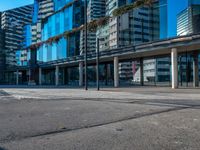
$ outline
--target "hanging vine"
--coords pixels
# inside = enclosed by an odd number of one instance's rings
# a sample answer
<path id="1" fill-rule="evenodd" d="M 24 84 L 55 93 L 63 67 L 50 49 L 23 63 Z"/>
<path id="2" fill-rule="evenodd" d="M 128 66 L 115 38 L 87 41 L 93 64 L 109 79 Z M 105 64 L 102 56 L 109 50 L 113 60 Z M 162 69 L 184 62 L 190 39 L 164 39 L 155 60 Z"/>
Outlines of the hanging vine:
<path id="1" fill-rule="evenodd" d="M 100 27 L 107 25 L 109 23 L 109 19 L 112 18 L 110 16 L 106 16 L 101 18 L 100 18 L 97 20 L 92 20 L 92 21 L 88 23 L 88 30 L 92 32 L 95 32 L 99 26 Z"/>
<path id="2" fill-rule="evenodd" d="M 157 0 L 139 0 L 135 1 L 135 2 L 128 5 L 123 6 L 116 9 L 112 12 L 113 16 L 115 17 L 120 16 L 126 13 L 127 13 L 132 10 L 140 7 L 146 6 L 150 6 Z"/>

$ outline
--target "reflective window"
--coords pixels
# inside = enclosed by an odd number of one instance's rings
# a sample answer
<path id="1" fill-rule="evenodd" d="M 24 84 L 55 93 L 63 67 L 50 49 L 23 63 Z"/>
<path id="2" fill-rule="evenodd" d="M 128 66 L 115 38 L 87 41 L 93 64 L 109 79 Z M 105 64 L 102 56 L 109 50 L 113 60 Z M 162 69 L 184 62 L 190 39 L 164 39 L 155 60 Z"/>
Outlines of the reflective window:
<path id="1" fill-rule="evenodd" d="M 72 5 L 67 8 L 63 11 L 61 11 L 47 18 L 46 22 L 44 22 L 42 29 L 42 41 L 45 41 L 52 37 L 62 34 L 66 31 L 69 31 L 76 27 L 79 27 L 83 22 L 81 15 L 83 15 L 81 12 L 81 8 L 84 4 L 80 1 L 77 1 Z M 60 39 L 57 43 L 52 43 L 51 45 L 47 44 L 45 44 L 38 49 L 37 54 L 40 56 L 37 56 L 37 60 L 41 62 L 45 62 L 57 60 L 66 58 L 69 56 L 73 56 L 77 54 L 79 54 L 79 50 L 80 34 L 78 33 L 73 34 L 75 35 L 70 36 L 70 38 L 66 39 L 64 37 Z M 66 3 L 72 1 L 70 0 L 57 0 L 55 6 L 55 7 L 59 8 L 62 3 L 62 7 L 64 6 L 63 3 L 66 4 Z M 79 18 L 77 19 L 74 18 Z"/>

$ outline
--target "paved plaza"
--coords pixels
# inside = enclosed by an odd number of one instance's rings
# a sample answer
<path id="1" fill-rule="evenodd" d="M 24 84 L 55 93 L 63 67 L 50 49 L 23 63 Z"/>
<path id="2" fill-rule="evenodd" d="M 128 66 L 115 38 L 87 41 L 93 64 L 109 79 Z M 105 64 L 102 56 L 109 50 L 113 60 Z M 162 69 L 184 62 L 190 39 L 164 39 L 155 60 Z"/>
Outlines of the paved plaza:
<path id="1" fill-rule="evenodd" d="M 143 87 L 121 88 L 104 88 L 99 91 L 92 89 L 88 91 L 81 89 L 53 88 L 30 88 L 2 87 L 0 90 L 0 150 L 180 150 L 200 150 L 200 89 L 179 89 L 173 90 L 167 87 Z"/>

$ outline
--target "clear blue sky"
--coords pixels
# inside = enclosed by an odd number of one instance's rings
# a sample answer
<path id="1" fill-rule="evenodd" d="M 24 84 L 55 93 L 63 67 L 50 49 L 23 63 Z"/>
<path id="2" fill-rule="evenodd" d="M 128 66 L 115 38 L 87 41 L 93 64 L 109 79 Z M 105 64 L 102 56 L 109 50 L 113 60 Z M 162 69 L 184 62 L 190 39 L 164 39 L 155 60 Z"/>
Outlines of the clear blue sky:
<path id="1" fill-rule="evenodd" d="M 169 13 L 168 20 L 168 36 L 175 36 L 176 34 L 176 16 L 179 11 L 180 13 L 180 10 L 183 10 L 187 5 L 187 1 L 189 0 L 168 0 L 168 15 Z M 26 5 L 33 3 L 34 0 L 0 0 L 2 1 L 0 5 L 0 11 L 2 11 L 14 8 L 21 6 Z"/>
<path id="2" fill-rule="evenodd" d="M 0 6 L 0 11 L 2 11 L 18 7 L 30 4 L 32 4 L 34 0 L 0 0 L 1 1 Z"/>

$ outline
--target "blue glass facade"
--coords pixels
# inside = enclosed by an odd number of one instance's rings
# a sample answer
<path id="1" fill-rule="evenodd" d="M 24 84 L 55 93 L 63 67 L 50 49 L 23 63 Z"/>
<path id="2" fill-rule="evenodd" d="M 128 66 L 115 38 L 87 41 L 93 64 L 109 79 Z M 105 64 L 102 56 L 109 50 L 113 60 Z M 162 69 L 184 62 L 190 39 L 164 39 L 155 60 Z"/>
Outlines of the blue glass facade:
<path id="1" fill-rule="evenodd" d="M 28 50 L 18 50 L 17 52 L 16 50 L 16 54 L 15 52 L 16 58 L 17 66 L 27 66 L 30 60 L 30 51 Z M 20 44 L 22 44 L 22 48 L 24 49 L 31 45 L 32 41 L 31 42 L 32 37 L 31 30 L 31 25 L 26 25 L 25 27 L 24 25 L 23 32 L 23 36 L 24 38 L 22 43 Z"/>
<path id="2" fill-rule="evenodd" d="M 37 23 L 38 19 L 39 5 L 39 4 L 38 0 L 34 0 L 34 7 L 33 18 L 32 22 L 33 20 L 33 23 Z"/>
<path id="3" fill-rule="evenodd" d="M 163 39 L 168 37 L 168 18 L 167 20 L 168 16 L 167 4 L 167 0 L 161 0 L 158 2 L 160 2 L 159 6 L 160 10 L 160 15 L 159 13 L 160 19 L 160 39 Z"/>
<path id="4" fill-rule="evenodd" d="M 32 41 L 31 42 L 32 37 L 31 30 L 31 25 L 27 25 L 25 26 L 24 27 L 24 40 L 23 47 L 25 48 L 31 45 Z"/>
<path id="5" fill-rule="evenodd" d="M 188 0 L 188 4 L 189 6 L 192 5 L 196 4 L 200 4 L 200 1 L 198 0 Z"/>
<path id="6" fill-rule="evenodd" d="M 67 31 L 72 30 L 74 26 L 73 25 L 73 6 L 70 6 L 70 7 L 66 9 L 62 12 L 57 13 L 49 17 L 46 23 L 43 24 L 42 35 L 42 41 L 44 41 L 50 38 L 51 37 L 61 34 L 65 31 Z"/>
<path id="7" fill-rule="evenodd" d="M 30 57 L 30 50 L 26 51 L 27 50 L 20 50 L 16 51 L 16 58 L 17 66 L 25 66 L 29 65 L 29 62 L 31 58 Z"/>
<path id="8" fill-rule="evenodd" d="M 68 3 L 73 2 L 73 0 L 54 0 L 54 9 L 55 11 L 59 10 Z"/>
<path id="9" fill-rule="evenodd" d="M 43 23 L 42 28 L 42 41 L 45 41 L 52 37 L 62 34 L 66 31 L 70 31 L 74 28 L 78 27 L 83 24 L 83 20 L 79 19 L 83 17 L 83 13 L 81 13 L 83 5 L 81 1 L 76 1 L 78 2 L 75 2 L 64 10 L 56 13 L 47 18 L 47 20 Z M 37 60 L 40 62 L 45 62 L 57 60 L 62 59 L 79 54 L 79 43 L 80 33 L 78 32 L 66 39 L 63 36 L 57 43 L 47 44 L 43 44 L 37 51 Z M 61 1 L 57 0 L 59 1 L 55 1 L 55 6 L 58 7 L 65 2 L 72 2 L 70 1 Z"/>
<path id="10" fill-rule="evenodd" d="M 52 45 L 45 44 L 38 49 L 37 52 L 37 60 L 40 62 L 45 62 L 57 60 L 66 58 L 67 56 L 67 42 L 65 38 L 63 38 L 57 43 L 52 43 Z"/>

